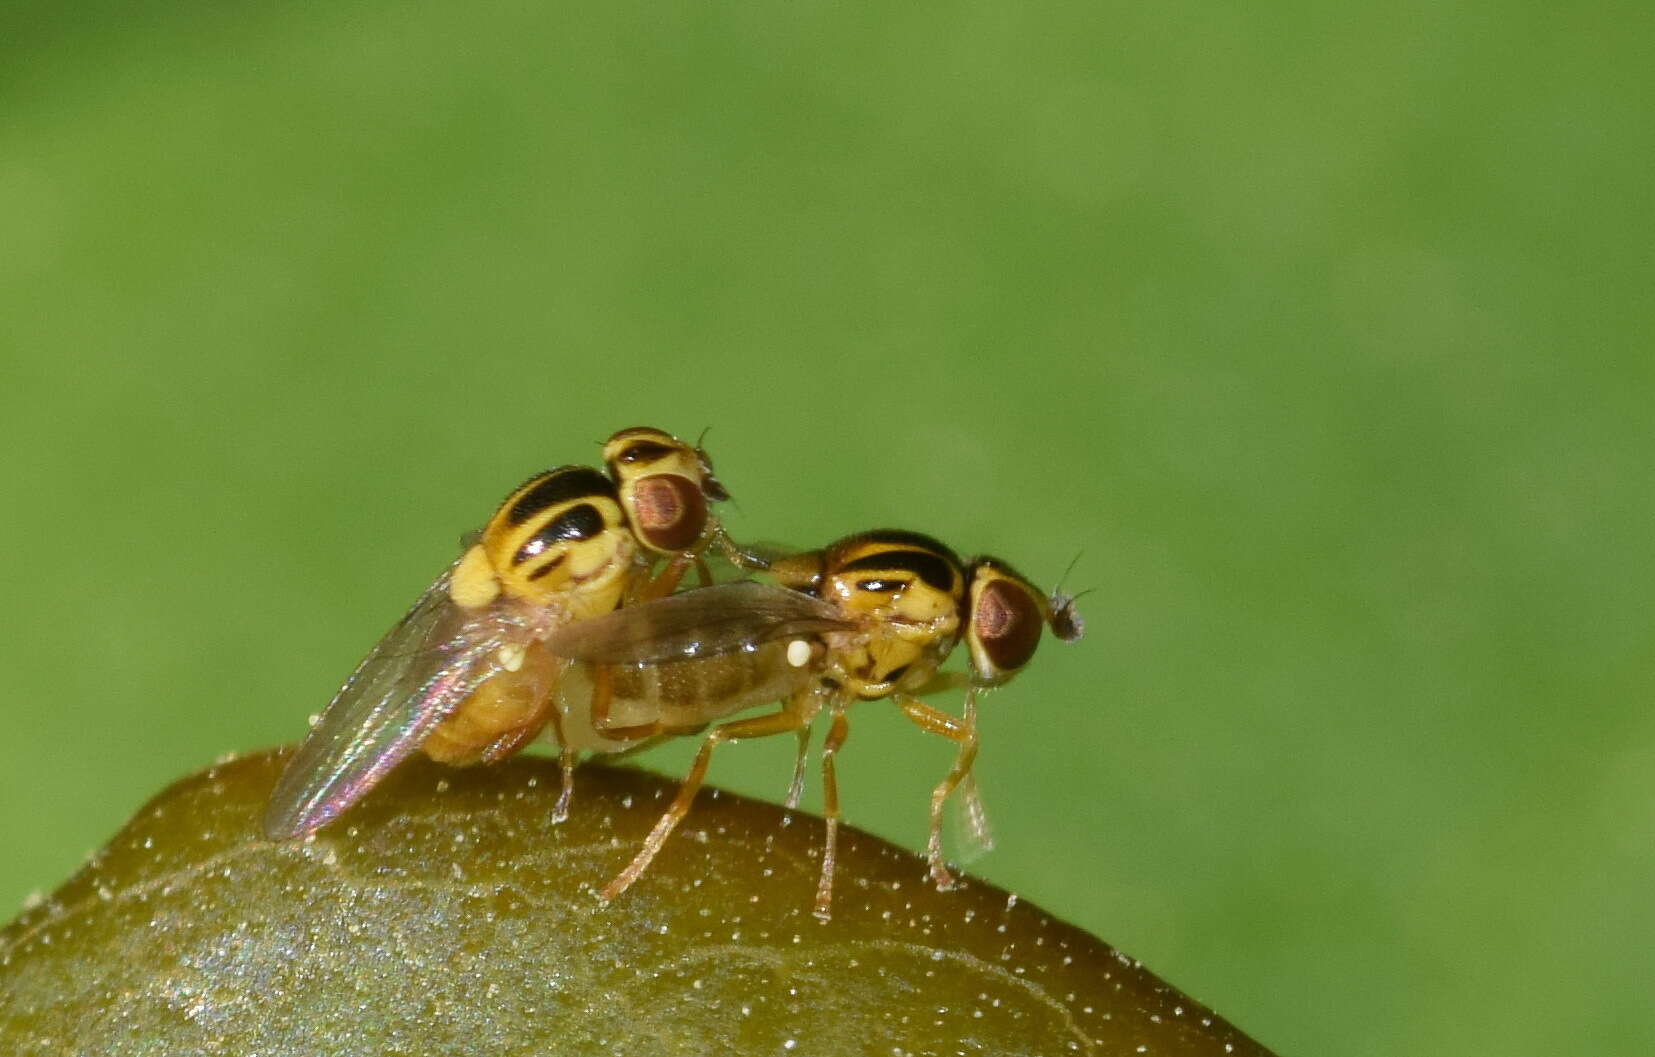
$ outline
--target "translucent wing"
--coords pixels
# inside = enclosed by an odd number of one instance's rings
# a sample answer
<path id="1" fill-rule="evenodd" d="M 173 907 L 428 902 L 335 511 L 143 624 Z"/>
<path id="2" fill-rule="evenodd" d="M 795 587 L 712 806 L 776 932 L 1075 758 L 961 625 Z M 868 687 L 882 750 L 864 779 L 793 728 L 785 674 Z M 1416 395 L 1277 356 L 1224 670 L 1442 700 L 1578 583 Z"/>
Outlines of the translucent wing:
<path id="1" fill-rule="evenodd" d="M 499 647 L 527 637 L 522 627 L 495 608 L 476 613 L 461 610 L 449 597 L 450 568 L 429 587 L 400 622 L 384 636 L 337 693 L 278 779 L 264 817 L 264 832 L 272 839 L 294 838 L 319 828 L 343 812 L 411 752 L 485 680 L 500 670 Z"/>
<path id="2" fill-rule="evenodd" d="M 560 628 L 547 640 L 550 651 L 571 659 L 602 664 L 653 664 L 724 654 L 774 639 L 848 629 L 855 626 L 837 617 L 835 608 L 813 597 L 786 588 L 748 581 L 685 591 L 666 598 L 627 607 Z"/>

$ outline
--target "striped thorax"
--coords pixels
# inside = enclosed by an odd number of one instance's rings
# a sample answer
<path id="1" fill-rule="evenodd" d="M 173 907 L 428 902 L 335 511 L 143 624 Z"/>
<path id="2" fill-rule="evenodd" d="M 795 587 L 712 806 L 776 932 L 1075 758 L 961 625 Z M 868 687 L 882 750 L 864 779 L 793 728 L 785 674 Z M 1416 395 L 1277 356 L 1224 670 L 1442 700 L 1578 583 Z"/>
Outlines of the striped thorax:
<path id="1" fill-rule="evenodd" d="M 509 495 L 488 522 L 478 542 L 469 549 L 454 573 L 450 591 L 456 603 L 471 608 L 487 604 L 499 595 L 533 606 L 557 605 L 565 619 L 582 619 L 613 609 L 623 593 L 637 548 L 612 480 L 589 467 L 565 466 L 536 475 Z"/>
<path id="2" fill-rule="evenodd" d="M 611 612 L 630 596 L 669 593 L 717 528 L 706 504 L 725 497 L 703 452 L 658 429 L 622 430 L 604 448 L 611 475 L 590 467 L 564 466 L 535 475 L 508 495 L 460 557 L 433 582 L 347 679 L 285 769 L 266 810 L 265 833 L 276 839 L 308 834 L 346 810 L 407 755 L 420 750 L 443 763 L 464 764 L 501 760 L 533 741 L 545 726 L 559 722 L 553 696 L 569 662 L 548 650 L 546 641 L 556 630 Z M 670 555 L 664 571 L 650 579 L 652 565 Z M 563 756 L 566 773 L 574 758 L 566 746 Z M 567 784 L 557 812 L 567 806 Z"/>
<path id="3" fill-rule="evenodd" d="M 930 679 L 959 639 L 966 577 L 958 557 L 944 543 L 919 533 L 886 529 L 849 536 L 822 550 L 779 560 L 769 570 L 783 585 L 808 592 L 836 607 L 859 631 L 828 636 L 833 679 L 858 699 L 878 699 L 898 689 L 917 687 Z"/>

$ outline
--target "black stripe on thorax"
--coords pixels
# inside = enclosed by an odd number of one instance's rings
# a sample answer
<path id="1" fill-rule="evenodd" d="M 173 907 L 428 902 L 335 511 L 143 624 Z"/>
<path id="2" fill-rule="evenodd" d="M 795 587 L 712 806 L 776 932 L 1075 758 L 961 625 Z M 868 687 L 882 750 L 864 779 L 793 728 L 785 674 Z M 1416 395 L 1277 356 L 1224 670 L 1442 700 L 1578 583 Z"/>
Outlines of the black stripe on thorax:
<path id="1" fill-rule="evenodd" d="M 600 496 L 615 498 L 616 494 L 612 481 L 600 471 L 583 466 L 565 466 L 547 472 L 519 496 L 507 512 L 507 521 L 513 525 L 523 524 L 540 512 L 559 503 L 578 498 Z"/>
<path id="2" fill-rule="evenodd" d="M 915 549 L 893 549 L 863 556 L 841 566 L 834 572 L 852 572 L 866 570 L 886 571 L 899 570 L 914 574 L 931 587 L 946 592 L 955 590 L 960 582 L 959 564 L 951 560 L 953 555 L 944 548 L 944 554 Z"/>
<path id="3" fill-rule="evenodd" d="M 513 557 L 513 564 L 520 564 L 542 553 L 555 543 L 588 539 L 602 532 L 607 526 L 602 513 L 590 503 L 582 503 L 571 507 L 551 519 L 524 542 Z"/>
<path id="4" fill-rule="evenodd" d="M 527 575 L 530 581 L 537 580 L 549 574 L 563 564 L 568 557 L 567 553 L 557 555 L 553 559 L 542 564 Z"/>
<path id="5" fill-rule="evenodd" d="M 840 546 L 860 542 L 885 543 L 922 551 L 930 551 L 942 556 L 958 567 L 962 567 L 959 557 L 950 547 L 933 537 L 913 531 L 887 528 L 873 530 L 855 535 L 840 542 Z"/>

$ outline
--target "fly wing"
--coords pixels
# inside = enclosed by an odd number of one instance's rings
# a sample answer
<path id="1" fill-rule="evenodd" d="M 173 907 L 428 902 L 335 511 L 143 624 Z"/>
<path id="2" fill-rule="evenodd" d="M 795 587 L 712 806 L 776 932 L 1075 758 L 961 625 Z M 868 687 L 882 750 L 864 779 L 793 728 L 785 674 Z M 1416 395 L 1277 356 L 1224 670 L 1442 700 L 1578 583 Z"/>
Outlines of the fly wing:
<path id="1" fill-rule="evenodd" d="M 408 755 L 484 681 L 499 670 L 498 648 L 524 635 L 494 609 L 470 614 L 453 603 L 449 595 L 450 569 L 428 588 L 406 615 L 379 642 L 334 697 L 282 773 L 264 813 L 264 831 L 273 840 L 305 835 L 337 817 Z"/>
<path id="2" fill-rule="evenodd" d="M 772 585 L 748 581 L 690 590 L 567 625 L 552 634 L 547 644 L 552 653 L 575 660 L 604 664 L 654 664 L 724 654 L 774 639 L 849 629 L 854 626 L 838 618 L 834 607 L 800 592 Z"/>

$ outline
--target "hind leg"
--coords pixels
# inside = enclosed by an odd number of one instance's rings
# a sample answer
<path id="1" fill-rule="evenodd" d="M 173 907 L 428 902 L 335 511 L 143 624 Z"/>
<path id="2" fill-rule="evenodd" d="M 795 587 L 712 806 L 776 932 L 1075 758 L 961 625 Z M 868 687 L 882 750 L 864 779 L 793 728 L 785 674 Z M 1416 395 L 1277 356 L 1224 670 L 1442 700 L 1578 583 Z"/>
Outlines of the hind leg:
<path id="1" fill-rule="evenodd" d="M 808 724 L 813 714 L 803 708 L 809 698 L 794 698 L 778 712 L 722 724 L 714 727 L 706 734 L 701 747 L 673 802 L 659 820 L 631 862 L 598 895 L 603 902 L 611 901 L 622 893 L 643 874 L 672 832 L 688 812 L 704 780 L 713 749 L 727 741 L 769 736 L 794 731 Z"/>

